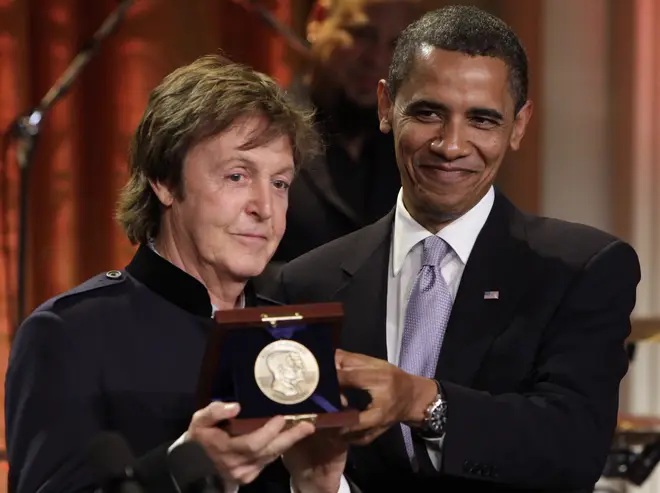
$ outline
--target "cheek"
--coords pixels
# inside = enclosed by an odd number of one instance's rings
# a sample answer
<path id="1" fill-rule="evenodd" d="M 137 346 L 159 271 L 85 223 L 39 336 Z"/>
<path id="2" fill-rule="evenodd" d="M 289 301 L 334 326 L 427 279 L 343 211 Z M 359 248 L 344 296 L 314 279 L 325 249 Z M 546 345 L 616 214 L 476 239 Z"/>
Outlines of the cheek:
<path id="1" fill-rule="evenodd" d="M 288 206 L 288 196 L 278 196 L 273 199 L 273 229 L 274 233 L 278 240 L 280 240 L 284 234 L 286 227 L 286 217 Z"/>
<path id="2" fill-rule="evenodd" d="M 475 146 L 483 157 L 486 169 L 497 169 L 502 160 L 507 149 L 507 142 L 503 141 L 499 136 L 488 136 L 487 138 L 483 138 L 476 142 Z"/>
<path id="3" fill-rule="evenodd" d="M 428 125 L 420 125 L 408 124 L 401 126 L 396 139 L 396 148 L 397 156 L 402 164 L 409 166 L 416 156 L 423 152 L 433 140 L 435 133 L 433 129 Z"/>
<path id="4" fill-rule="evenodd" d="M 240 190 L 225 190 L 209 193 L 198 196 L 197 201 L 197 207 L 193 210 L 194 216 L 190 217 L 190 222 L 196 222 L 202 227 L 206 226 L 209 227 L 219 228 L 235 223 L 238 219 L 244 207 L 245 200 Z"/>

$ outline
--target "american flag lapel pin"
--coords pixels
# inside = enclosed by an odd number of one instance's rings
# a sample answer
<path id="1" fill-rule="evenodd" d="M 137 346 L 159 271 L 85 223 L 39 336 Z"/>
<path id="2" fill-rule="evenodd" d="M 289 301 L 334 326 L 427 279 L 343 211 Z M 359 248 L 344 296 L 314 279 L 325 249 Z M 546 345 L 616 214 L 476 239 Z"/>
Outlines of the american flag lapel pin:
<path id="1" fill-rule="evenodd" d="M 499 291 L 485 291 L 484 295 L 484 299 L 487 300 L 495 300 L 499 299 Z"/>

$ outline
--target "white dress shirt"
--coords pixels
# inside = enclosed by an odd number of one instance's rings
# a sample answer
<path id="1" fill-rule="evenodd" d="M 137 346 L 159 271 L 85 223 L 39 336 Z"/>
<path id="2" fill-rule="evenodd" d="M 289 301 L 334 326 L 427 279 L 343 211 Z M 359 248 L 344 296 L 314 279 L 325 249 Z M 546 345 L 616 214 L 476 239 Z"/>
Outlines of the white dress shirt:
<path id="1" fill-rule="evenodd" d="M 432 234 L 415 220 L 404 207 L 401 190 L 397 198 L 388 272 L 386 327 L 386 337 L 388 361 L 398 366 L 404 327 L 405 311 L 413 285 L 422 265 L 422 241 Z M 456 297 L 464 269 L 477 238 L 489 215 L 494 202 L 494 189 L 491 187 L 485 196 L 469 211 L 440 230 L 437 235 L 451 247 L 450 252 L 442 259 L 440 267 L 441 273 L 449 289 L 453 302 Z M 439 470 L 441 462 L 441 454 L 442 440 L 427 440 L 427 448 L 433 465 Z"/>

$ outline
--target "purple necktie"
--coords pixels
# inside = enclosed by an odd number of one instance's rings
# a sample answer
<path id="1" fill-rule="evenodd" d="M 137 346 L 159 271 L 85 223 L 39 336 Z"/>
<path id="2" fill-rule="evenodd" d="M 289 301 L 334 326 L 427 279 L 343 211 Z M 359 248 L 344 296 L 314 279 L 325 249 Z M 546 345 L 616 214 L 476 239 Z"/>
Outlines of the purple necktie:
<path id="1" fill-rule="evenodd" d="M 450 250 L 449 244 L 434 234 L 423 241 L 422 266 L 413 285 L 406 309 L 400 357 L 400 368 L 408 373 L 429 378 L 434 378 L 437 361 L 452 307 L 452 298 L 447 285 L 440 272 L 440 263 Z M 401 424 L 407 452 L 412 462 L 416 463 L 411 431 L 407 425 Z"/>

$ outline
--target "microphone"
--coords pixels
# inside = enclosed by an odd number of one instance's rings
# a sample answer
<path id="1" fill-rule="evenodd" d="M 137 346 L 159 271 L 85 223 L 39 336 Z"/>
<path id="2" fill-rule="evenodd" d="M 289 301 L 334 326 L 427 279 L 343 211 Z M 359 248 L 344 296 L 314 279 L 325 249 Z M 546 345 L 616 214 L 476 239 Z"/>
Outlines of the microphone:
<path id="1" fill-rule="evenodd" d="M 119 434 L 110 432 L 101 432 L 91 442 L 88 453 L 88 461 L 96 477 L 96 481 L 101 487 L 101 491 L 105 493 L 145 493 L 136 478 L 135 467 L 137 462 L 127 443 Z"/>
<path id="2" fill-rule="evenodd" d="M 188 441 L 176 447 L 168 454 L 167 461 L 170 472 L 181 493 L 224 493 L 224 486 L 217 474 L 216 468 L 201 445 L 193 441 Z"/>
<path id="3" fill-rule="evenodd" d="M 626 476 L 629 481 L 638 486 L 640 486 L 646 481 L 660 461 L 660 439 L 644 447 L 638 456 L 629 464 Z"/>
<path id="4" fill-rule="evenodd" d="M 263 22 L 280 34 L 287 43 L 289 47 L 296 51 L 300 55 L 307 60 L 314 60 L 314 56 L 312 52 L 308 41 L 300 37 L 290 28 L 282 23 L 258 0 L 232 0 L 236 3 L 240 5 L 247 10 L 258 15 Z"/>

